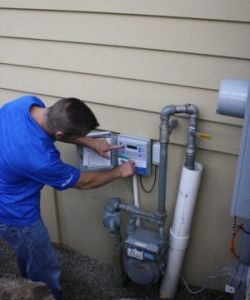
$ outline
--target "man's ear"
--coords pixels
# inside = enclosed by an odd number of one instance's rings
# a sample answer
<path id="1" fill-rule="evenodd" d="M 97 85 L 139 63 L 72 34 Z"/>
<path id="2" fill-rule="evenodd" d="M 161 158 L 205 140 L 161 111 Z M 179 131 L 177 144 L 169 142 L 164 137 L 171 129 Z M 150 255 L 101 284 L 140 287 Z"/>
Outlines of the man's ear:
<path id="1" fill-rule="evenodd" d="M 65 136 L 64 132 L 62 131 L 57 131 L 55 134 L 56 141 L 57 140 L 62 140 Z"/>

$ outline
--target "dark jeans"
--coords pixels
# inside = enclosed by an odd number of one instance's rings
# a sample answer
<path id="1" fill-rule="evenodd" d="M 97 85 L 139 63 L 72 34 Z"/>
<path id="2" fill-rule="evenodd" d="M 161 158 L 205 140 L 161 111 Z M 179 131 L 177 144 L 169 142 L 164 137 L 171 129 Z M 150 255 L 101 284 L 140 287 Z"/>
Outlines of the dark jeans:
<path id="1" fill-rule="evenodd" d="M 62 299 L 62 294 L 59 280 L 61 271 L 59 259 L 50 240 L 47 229 L 41 220 L 39 220 L 33 224 L 23 227 L 19 227 L 11 225 L 1 224 L 0 222 L 0 235 L 10 246 L 16 254 L 18 266 L 22 277 L 35 281 L 40 281 L 46 283 L 51 290 L 55 299 L 60 300 Z"/>

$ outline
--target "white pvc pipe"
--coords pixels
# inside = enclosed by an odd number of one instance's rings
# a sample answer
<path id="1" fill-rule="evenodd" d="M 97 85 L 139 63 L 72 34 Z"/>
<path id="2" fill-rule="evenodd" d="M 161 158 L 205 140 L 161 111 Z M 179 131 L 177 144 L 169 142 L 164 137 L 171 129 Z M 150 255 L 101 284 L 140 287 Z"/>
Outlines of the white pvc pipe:
<path id="1" fill-rule="evenodd" d="M 160 294 L 162 299 L 173 299 L 175 295 L 180 275 L 184 257 L 185 251 L 187 247 L 190 236 L 190 230 L 197 196 L 201 178 L 203 167 L 200 163 L 196 162 L 195 165 L 195 170 L 190 170 L 183 166 L 179 188 L 173 220 L 170 232 L 170 237 L 168 255 L 166 271 L 163 279 L 161 283 Z"/>
<path id="2" fill-rule="evenodd" d="M 135 174 L 132 178 L 133 195 L 134 205 L 140 209 L 139 197 L 138 186 L 137 176 Z M 136 221 L 137 227 L 140 223 L 140 221 L 138 218 Z"/>
<path id="3" fill-rule="evenodd" d="M 133 192 L 134 205 L 139 208 L 140 208 L 139 199 L 138 186 L 137 177 L 135 174 L 132 178 Z"/>

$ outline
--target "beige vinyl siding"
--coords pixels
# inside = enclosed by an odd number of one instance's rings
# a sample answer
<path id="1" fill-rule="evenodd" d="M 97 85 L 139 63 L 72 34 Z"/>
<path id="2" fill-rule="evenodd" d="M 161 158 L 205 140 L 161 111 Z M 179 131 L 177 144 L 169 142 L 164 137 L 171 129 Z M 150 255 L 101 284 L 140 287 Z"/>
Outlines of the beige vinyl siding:
<path id="1" fill-rule="evenodd" d="M 125 0 L 107 0 L 103 1 L 97 0 L 70 0 L 56 0 L 52 1 L 48 0 L 39 1 L 27 0 L 1 0 L 0 8 L 10 8 L 29 9 L 46 10 L 71 11 L 108 13 L 125 14 L 148 15 L 173 17 L 211 19 L 220 20 L 243 21 L 250 21 L 250 4 L 248 0 L 212 0 L 208 1 L 204 0 L 177 0 L 173 1 L 169 0 Z"/>
<path id="2" fill-rule="evenodd" d="M 249 32 L 250 24 L 232 22 L 186 19 L 166 18 L 160 17 L 107 14 L 83 13 L 45 11 L 15 10 L 2 9 L 0 12 L 0 36 L 7 36 L 70 42 L 98 44 L 120 46 L 173 51 L 214 55 L 244 58 L 250 58 L 249 48 L 250 38 Z"/>
<path id="3" fill-rule="evenodd" d="M 13 65 L 13 60 L 11 64 L 0 64 L 1 72 L 6 75 L 0 78 L 1 86 L 11 89 L 19 89 L 28 93 L 35 91 L 38 93 L 61 97 L 65 96 L 69 96 L 73 94 L 88 101 L 97 103 L 142 110 L 145 111 L 159 112 L 164 105 L 171 103 L 180 104 L 184 104 L 188 102 L 194 102 L 200 107 L 200 119 L 218 122 L 225 122 L 233 124 L 242 124 L 239 120 L 234 118 L 222 117 L 215 114 L 217 98 L 217 91 L 213 90 L 182 86 L 172 83 L 163 84 L 155 82 L 147 82 L 144 80 L 135 80 L 117 77 L 95 75 L 88 72 L 85 73 L 64 71 L 56 69 L 49 69 L 30 67 L 18 65 Z M 46 56 L 44 56 L 44 63 L 40 62 L 40 66 L 46 65 Z M 13 76 L 18 77 L 18 81 L 13 81 Z M 32 59 L 33 54 L 27 55 Z M 21 58 L 20 63 L 26 60 Z M 188 68 L 186 71 L 188 81 Z M 124 69 L 126 66 L 126 62 L 124 62 Z"/>
<path id="4" fill-rule="evenodd" d="M 102 129 L 157 139 L 159 138 L 159 112 L 166 105 L 191 103 L 197 105 L 200 111 L 199 122 L 199 131 L 211 134 L 212 140 L 198 140 L 197 157 L 204 165 L 204 173 L 192 230 L 192 239 L 186 258 L 184 271 L 192 284 L 202 285 L 207 276 L 218 271 L 218 266 L 223 265 L 229 257 L 228 247 L 232 221 L 229 215 L 229 210 L 242 128 L 242 120 L 216 114 L 217 95 L 220 82 L 224 77 L 250 79 L 250 0 L 178 0 L 174 1 L 166 0 L 104 0 L 71 0 L 40 1 L 22 0 L 0 0 L 0 104 L 24 94 L 37 94 L 50 106 L 60 97 L 74 96 L 85 100 L 97 115 Z M 50 210 L 60 222 L 51 221 L 51 214 L 47 214 L 47 220 L 54 238 L 84 253 L 111 262 L 111 242 L 101 223 L 103 208 L 108 197 L 117 194 L 126 202 L 131 202 L 130 181 L 114 183 L 100 189 L 82 193 L 74 190 L 56 193 L 56 198 L 50 190 L 43 195 L 50 200 L 45 201 L 43 212 Z M 178 126 L 170 137 L 169 179 L 167 191 L 168 226 L 172 216 L 180 170 L 185 158 L 186 135 L 188 120 L 185 116 L 178 116 Z M 77 166 L 75 148 L 70 145 L 59 145 L 63 159 Z M 155 209 L 158 189 L 154 189 L 153 194 L 147 195 L 140 190 L 144 208 L 149 211 Z M 144 179 L 146 184 L 152 182 L 152 176 Z"/>
<path id="5" fill-rule="evenodd" d="M 120 78 L 130 79 L 175 85 L 186 87 L 192 87 L 216 91 L 222 78 L 227 74 L 227 76 L 236 78 L 240 76 L 246 77 L 249 76 L 250 60 L 237 59 L 220 57 L 163 51 L 129 48 L 97 45 L 69 43 L 46 41 L 36 41 L 24 39 L 8 38 L 0 38 L 0 62 L 8 64 L 51 69 Z"/>
<path id="6" fill-rule="evenodd" d="M 133 135 L 148 137 L 157 140 L 159 137 L 159 126 L 160 121 L 158 113 L 148 112 L 144 111 L 118 107 L 93 103 L 89 103 L 89 105 L 94 111 L 103 129 L 118 132 L 122 132 Z M 224 124 L 219 125 L 216 123 L 203 121 L 199 121 L 199 128 L 201 132 L 205 132 L 211 134 L 213 140 L 198 140 L 198 147 L 205 150 L 216 151 L 231 154 L 238 154 L 241 132 L 241 127 Z M 186 143 L 188 120 L 185 118 L 178 118 L 178 127 L 171 136 L 170 141 L 171 143 L 184 146 Z M 51 104 L 56 98 L 49 97 L 42 93 L 39 87 L 36 87 L 37 95 Z M 5 98 L 10 99 L 12 98 L 12 91 L 0 90 L 1 99 Z M 48 78 L 47 79 L 52 85 L 56 84 L 56 79 Z M 30 84 L 33 84 L 32 77 L 28 77 Z M 60 80 L 61 83 L 66 85 L 67 81 Z M 13 96 L 16 97 L 19 92 L 14 92 Z M 17 90 L 21 90 L 17 83 Z M 27 77 L 26 73 L 24 76 Z"/>

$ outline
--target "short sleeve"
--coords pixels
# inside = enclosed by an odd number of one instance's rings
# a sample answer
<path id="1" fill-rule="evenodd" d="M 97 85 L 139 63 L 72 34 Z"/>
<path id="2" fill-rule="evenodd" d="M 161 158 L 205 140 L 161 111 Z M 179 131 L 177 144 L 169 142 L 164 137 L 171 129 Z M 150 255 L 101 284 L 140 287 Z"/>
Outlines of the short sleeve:
<path id="1" fill-rule="evenodd" d="M 46 149 L 37 147 L 33 147 L 32 143 L 27 151 L 27 147 L 23 147 L 22 155 L 15 158 L 15 170 L 24 176 L 42 184 L 51 186 L 58 190 L 64 190 L 73 187 L 78 181 L 80 177 L 80 171 L 76 168 L 66 163 L 61 160 L 59 151 L 53 146 L 47 147 Z M 26 156 L 26 159 L 23 158 Z"/>
<path id="2" fill-rule="evenodd" d="M 42 168 L 36 170 L 36 171 L 29 174 L 29 177 L 43 184 L 45 184 L 53 187 L 58 190 L 64 190 L 73 187 L 78 181 L 80 177 L 80 171 L 76 168 L 70 165 L 65 163 L 60 159 L 57 159 L 59 160 L 53 162 L 53 164 L 44 165 Z"/>

